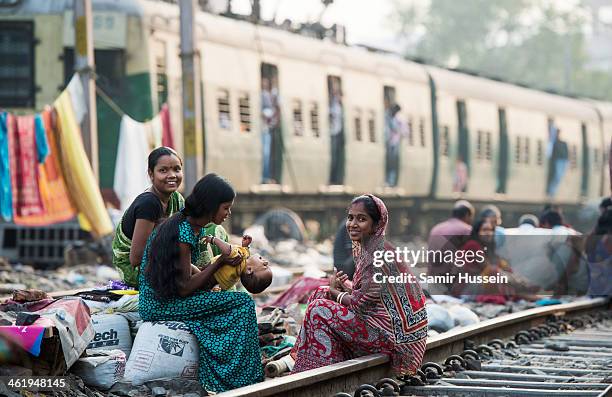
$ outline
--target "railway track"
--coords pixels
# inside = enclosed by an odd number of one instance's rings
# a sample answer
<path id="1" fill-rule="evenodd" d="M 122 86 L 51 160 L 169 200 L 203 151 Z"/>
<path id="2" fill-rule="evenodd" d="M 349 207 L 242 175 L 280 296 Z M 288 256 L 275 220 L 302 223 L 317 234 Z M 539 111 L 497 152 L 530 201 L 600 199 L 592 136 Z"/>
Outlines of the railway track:
<path id="1" fill-rule="evenodd" d="M 301 373 L 270 380 L 251 386 L 219 394 L 218 397 L 278 397 L 441 396 L 505 396 L 612 396 L 612 312 L 608 311 L 609 303 L 606 299 L 598 298 L 566 304 L 532 309 L 485 321 L 472 326 L 458 328 L 429 339 L 422 369 L 419 376 L 401 380 L 392 379 L 388 358 L 383 355 L 372 355 Z"/>

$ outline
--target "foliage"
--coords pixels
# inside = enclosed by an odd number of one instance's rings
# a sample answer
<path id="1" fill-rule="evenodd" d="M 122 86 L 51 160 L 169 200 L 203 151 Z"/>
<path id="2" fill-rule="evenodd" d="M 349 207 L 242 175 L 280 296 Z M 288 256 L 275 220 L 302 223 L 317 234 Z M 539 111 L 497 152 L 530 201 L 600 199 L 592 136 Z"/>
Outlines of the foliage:
<path id="1" fill-rule="evenodd" d="M 437 64 L 471 70 L 540 88 L 550 88 L 560 91 L 612 99 L 612 79 L 609 73 L 585 69 L 587 61 L 585 31 L 588 20 L 588 12 L 580 3 L 562 9 L 558 7 L 559 2 L 548 0 L 430 0 L 428 5 L 422 6 L 423 2 L 394 0 L 394 11 L 392 18 L 399 34 L 410 43 L 407 55 L 421 58 Z"/>

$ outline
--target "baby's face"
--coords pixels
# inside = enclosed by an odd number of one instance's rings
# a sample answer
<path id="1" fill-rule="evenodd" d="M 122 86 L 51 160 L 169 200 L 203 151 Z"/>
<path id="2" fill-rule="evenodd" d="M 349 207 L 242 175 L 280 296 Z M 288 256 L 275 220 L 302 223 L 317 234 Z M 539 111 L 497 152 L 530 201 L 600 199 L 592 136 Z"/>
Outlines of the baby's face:
<path id="1" fill-rule="evenodd" d="M 265 273 L 271 272 L 271 269 L 269 267 L 269 262 L 260 255 L 256 254 L 258 255 L 253 255 L 248 258 L 246 263 L 247 267 L 246 268 L 246 272 L 255 276 L 263 275 Z"/>

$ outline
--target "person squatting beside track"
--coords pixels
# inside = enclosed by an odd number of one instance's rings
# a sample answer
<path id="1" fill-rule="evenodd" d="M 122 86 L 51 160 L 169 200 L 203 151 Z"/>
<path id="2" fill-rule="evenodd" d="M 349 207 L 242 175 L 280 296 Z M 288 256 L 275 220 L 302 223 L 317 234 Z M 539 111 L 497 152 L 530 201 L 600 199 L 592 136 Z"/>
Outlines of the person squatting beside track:
<path id="1" fill-rule="evenodd" d="M 353 253 L 356 265 L 352 288 L 347 281 L 347 277 L 342 271 L 330 276 L 330 286 L 317 289 L 310 297 L 301 330 L 291 354 L 295 361 L 293 372 L 300 372 L 374 353 L 383 353 L 389 355 L 395 372 L 401 375 L 414 374 L 420 366 L 426 346 L 427 326 L 427 314 L 425 308 L 425 299 L 419 283 L 375 283 L 374 276 L 378 273 L 393 275 L 409 272 L 408 266 L 398 262 L 386 262 L 379 267 L 374 266 L 374 252 L 385 249 L 385 231 L 388 221 L 388 212 L 383 202 L 375 196 L 366 195 L 354 198 L 348 211 L 346 226 L 353 244 Z"/>

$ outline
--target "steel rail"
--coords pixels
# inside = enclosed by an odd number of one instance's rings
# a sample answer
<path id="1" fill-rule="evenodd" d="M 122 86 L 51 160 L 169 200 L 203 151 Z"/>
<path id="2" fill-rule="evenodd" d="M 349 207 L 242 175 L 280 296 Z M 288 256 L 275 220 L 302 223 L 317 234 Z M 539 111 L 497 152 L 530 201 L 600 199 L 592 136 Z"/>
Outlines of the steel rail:
<path id="1" fill-rule="evenodd" d="M 392 376 L 388 357 L 380 354 L 363 357 L 316 369 L 269 380 L 249 386 L 218 394 L 217 397 L 329 397 L 342 390 L 353 390 L 368 381 Z M 576 316 L 607 307 L 608 301 L 603 298 L 595 298 L 564 304 L 535 308 L 484 321 L 474 325 L 455 328 L 447 332 L 428 339 L 424 362 L 439 362 L 452 355 L 461 353 L 464 349 L 464 342 L 468 339 L 477 344 L 487 343 L 492 339 L 510 337 L 519 331 L 544 324 L 548 317 Z"/>

